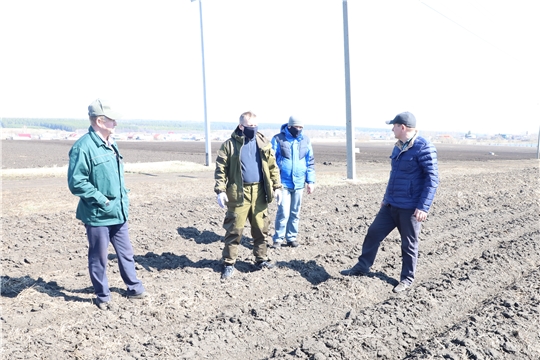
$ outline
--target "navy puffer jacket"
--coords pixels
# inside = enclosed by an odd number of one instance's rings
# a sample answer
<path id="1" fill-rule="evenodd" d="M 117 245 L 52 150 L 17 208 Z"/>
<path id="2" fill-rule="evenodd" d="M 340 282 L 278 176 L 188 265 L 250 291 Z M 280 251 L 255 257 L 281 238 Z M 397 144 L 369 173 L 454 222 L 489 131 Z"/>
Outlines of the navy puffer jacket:
<path id="1" fill-rule="evenodd" d="M 391 156 L 391 171 L 389 180 L 384 197 L 383 203 L 400 208 L 407 209 L 417 209 L 428 212 L 433 201 L 439 182 L 438 171 L 437 152 L 433 144 L 423 137 L 415 135 L 407 147 L 402 151 L 403 142 L 398 141 Z"/>

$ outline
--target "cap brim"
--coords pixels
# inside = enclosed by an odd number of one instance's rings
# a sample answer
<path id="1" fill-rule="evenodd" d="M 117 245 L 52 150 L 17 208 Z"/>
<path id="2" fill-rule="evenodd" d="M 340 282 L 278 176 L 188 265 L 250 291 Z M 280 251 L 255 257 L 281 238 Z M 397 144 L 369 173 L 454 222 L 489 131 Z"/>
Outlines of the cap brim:
<path id="1" fill-rule="evenodd" d="M 103 115 L 112 120 L 118 120 L 122 118 L 121 114 L 117 112 L 111 111 L 107 111 L 109 112 L 103 113 L 105 114 Z"/>
<path id="2" fill-rule="evenodd" d="M 384 122 L 387 124 L 394 124 L 393 120 L 389 120 L 389 121 Z"/>

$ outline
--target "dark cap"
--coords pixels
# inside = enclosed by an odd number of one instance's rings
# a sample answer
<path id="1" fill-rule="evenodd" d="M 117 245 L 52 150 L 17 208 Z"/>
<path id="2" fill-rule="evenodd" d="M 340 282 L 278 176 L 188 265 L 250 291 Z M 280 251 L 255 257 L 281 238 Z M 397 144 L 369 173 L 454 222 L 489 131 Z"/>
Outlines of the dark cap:
<path id="1" fill-rule="evenodd" d="M 415 128 L 416 126 L 416 119 L 414 115 L 412 113 L 408 112 L 404 112 L 397 115 L 396 116 L 393 120 L 387 121 L 386 120 L 386 124 L 402 124 L 410 128 Z"/>

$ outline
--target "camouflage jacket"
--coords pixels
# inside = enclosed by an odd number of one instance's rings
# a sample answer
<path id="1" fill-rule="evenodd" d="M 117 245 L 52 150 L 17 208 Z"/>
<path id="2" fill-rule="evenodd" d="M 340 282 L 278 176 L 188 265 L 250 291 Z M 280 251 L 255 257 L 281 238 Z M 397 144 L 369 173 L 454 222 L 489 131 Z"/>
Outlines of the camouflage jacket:
<path id="1" fill-rule="evenodd" d="M 218 151 L 216 162 L 214 191 L 218 194 L 222 192 L 226 192 L 230 205 L 242 206 L 244 201 L 243 190 L 243 184 L 240 154 L 242 148 L 244 144 L 244 137 L 236 128 L 230 138 L 223 143 Z M 256 136 L 257 148 L 260 153 L 263 179 L 262 180 L 265 190 L 267 203 L 272 203 L 274 196 L 274 190 L 282 187 L 280 179 L 279 167 L 277 167 L 276 160 L 271 144 L 263 134 L 257 132 Z"/>

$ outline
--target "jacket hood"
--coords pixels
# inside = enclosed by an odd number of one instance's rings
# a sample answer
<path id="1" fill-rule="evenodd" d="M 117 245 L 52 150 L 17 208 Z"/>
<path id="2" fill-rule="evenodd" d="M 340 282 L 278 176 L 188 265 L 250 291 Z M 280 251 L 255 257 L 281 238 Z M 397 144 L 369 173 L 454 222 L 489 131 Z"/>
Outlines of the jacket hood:
<path id="1" fill-rule="evenodd" d="M 238 125 L 232 133 L 230 137 L 238 141 L 243 142 L 244 136 L 242 132 L 239 128 L 239 126 Z"/>
<path id="2" fill-rule="evenodd" d="M 286 135 L 286 138 L 289 140 L 294 140 L 294 139 L 298 140 L 302 140 L 303 138 L 303 131 L 299 136 L 295 137 L 297 138 L 293 137 L 288 128 L 288 123 L 286 123 L 281 126 L 280 132 Z"/>

